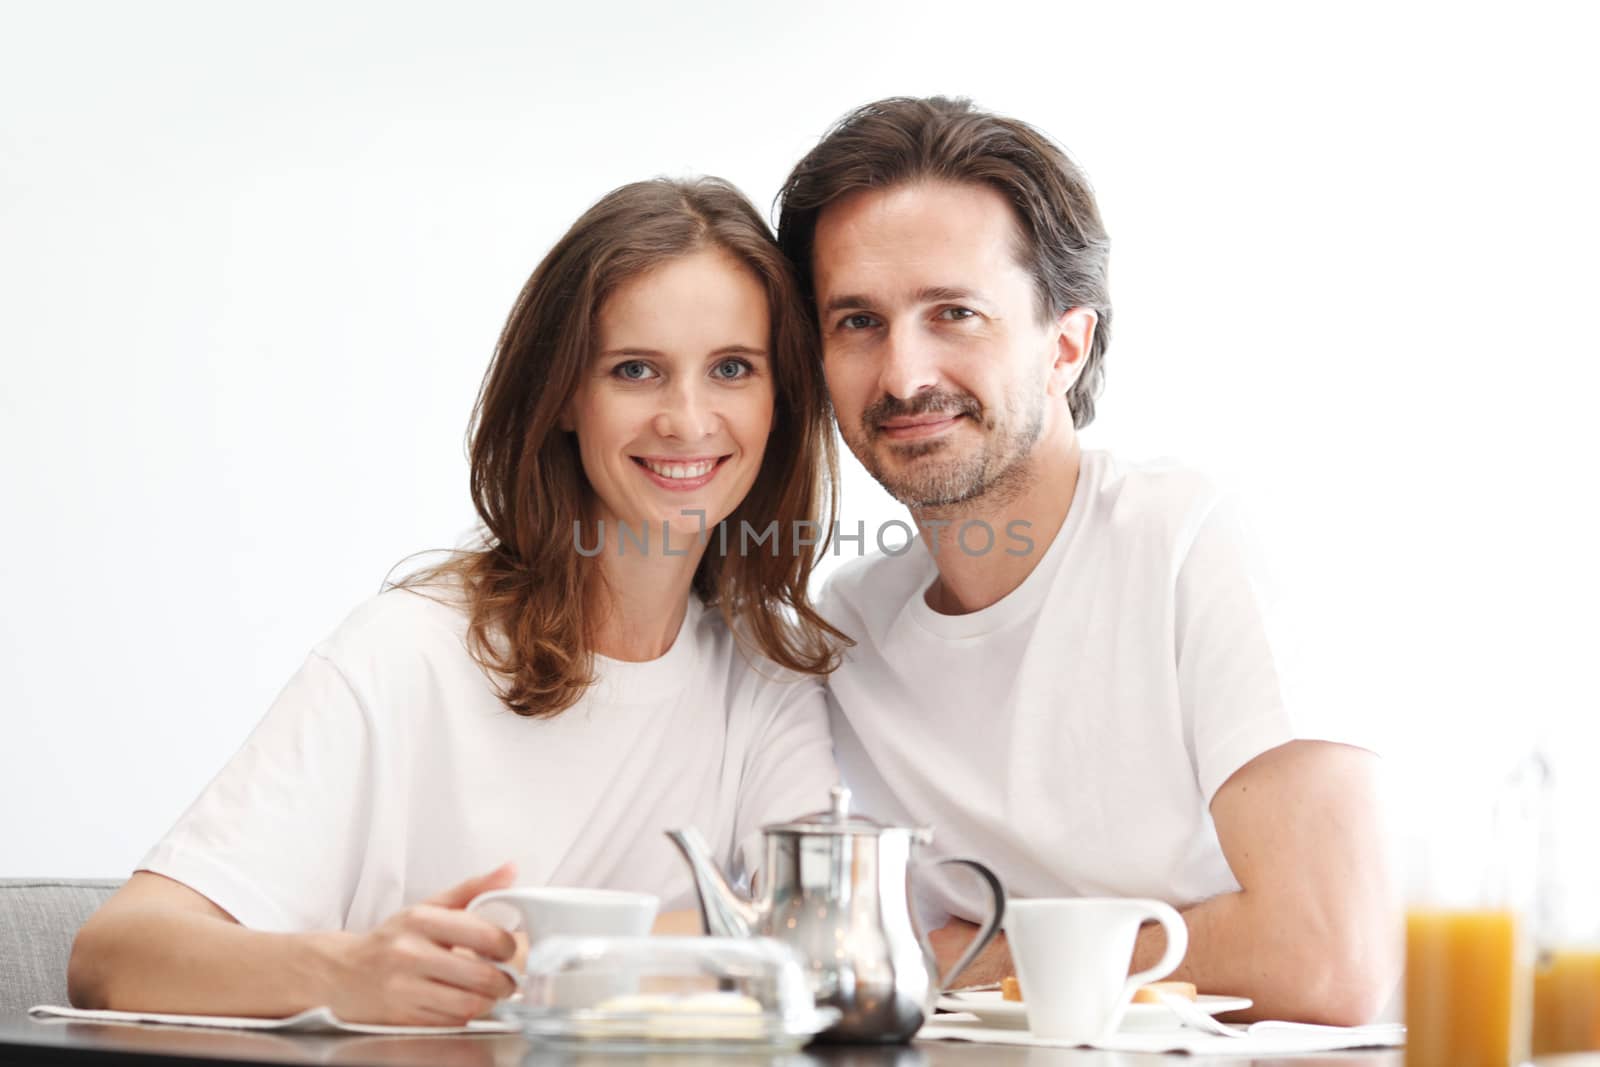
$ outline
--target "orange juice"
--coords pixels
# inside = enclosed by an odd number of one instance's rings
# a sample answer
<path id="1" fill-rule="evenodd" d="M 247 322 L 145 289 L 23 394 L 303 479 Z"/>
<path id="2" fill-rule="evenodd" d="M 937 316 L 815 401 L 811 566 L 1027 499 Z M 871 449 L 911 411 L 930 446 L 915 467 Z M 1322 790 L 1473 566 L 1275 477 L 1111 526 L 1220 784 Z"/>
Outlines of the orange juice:
<path id="1" fill-rule="evenodd" d="M 1534 977 L 1533 1053 L 1537 1055 L 1565 1052 L 1600 1050 L 1600 949 L 1557 949 L 1541 959 Z"/>
<path id="2" fill-rule="evenodd" d="M 1515 912 L 1505 909 L 1411 908 L 1406 919 L 1405 1021 L 1407 1028 L 1406 1064 L 1410 1067 L 1504 1067 L 1521 1061 L 1526 1050 L 1527 972 L 1519 955 L 1521 933 Z"/>

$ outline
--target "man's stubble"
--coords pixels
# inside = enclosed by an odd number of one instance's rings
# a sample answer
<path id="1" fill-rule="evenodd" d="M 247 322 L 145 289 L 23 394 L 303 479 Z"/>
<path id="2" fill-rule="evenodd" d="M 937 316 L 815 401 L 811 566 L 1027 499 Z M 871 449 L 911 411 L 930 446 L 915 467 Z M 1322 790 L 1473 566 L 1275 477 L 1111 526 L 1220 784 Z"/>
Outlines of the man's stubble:
<path id="1" fill-rule="evenodd" d="M 967 394 L 958 394 L 945 404 L 905 403 L 884 400 L 873 406 L 844 439 L 869 473 L 895 498 L 919 513 L 963 510 L 980 501 L 987 507 L 1000 507 L 1026 490 L 1031 482 L 1031 452 L 1042 434 L 1046 399 L 1042 392 L 1029 390 L 1032 397 L 1008 395 L 1004 419 L 998 419 Z M 965 454 L 940 455 L 957 451 L 948 439 L 898 444 L 883 441 L 873 424 L 887 407 L 890 414 L 959 409 L 983 431 L 979 445 Z M 880 459 L 886 451 L 897 461 L 892 468 Z"/>

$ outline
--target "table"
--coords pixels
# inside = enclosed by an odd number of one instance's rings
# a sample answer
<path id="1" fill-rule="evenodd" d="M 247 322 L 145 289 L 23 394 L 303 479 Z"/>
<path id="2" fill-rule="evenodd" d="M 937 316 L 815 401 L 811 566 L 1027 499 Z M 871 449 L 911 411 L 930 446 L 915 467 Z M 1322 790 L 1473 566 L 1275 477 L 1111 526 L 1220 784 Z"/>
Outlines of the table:
<path id="1" fill-rule="evenodd" d="M 586 1053 L 531 1044 L 519 1036 L 376 1037 L 291 1034 L 148 1027 L 35 1020 L 25 1015 L 0 1015 L 0 1062 L 191 1067 L 198 1061 L 262 1064 L 332 1064 L 371 1067 L 670 1067 L 706 1062 L 723 1067 L 1037 1067 L 1403 1067 L 1403 1053 L 1397 1050 L 1327 1053 L 1304 1056 L 1263 1058 L 1172 1056 L 920 1041 L 907 1046 L 814 1046 L 802 1052 L 777 1057 Z M 1571 1058 L 1572 1067 L 1600 1067 L 1600 1056 Z"/>

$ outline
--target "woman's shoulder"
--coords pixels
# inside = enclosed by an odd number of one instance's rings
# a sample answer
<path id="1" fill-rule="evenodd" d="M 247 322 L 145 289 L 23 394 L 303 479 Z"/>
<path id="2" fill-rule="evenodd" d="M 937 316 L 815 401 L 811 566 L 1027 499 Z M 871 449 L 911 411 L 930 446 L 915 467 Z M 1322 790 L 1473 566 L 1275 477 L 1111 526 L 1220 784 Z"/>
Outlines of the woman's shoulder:
<path id="1" fill-rule="evenodd" d="M 701 607 L 696 632 L 701 661 L 724 686 L 730 711 L 764 712 L 789 703 L 813 691 L 821 693 L 821 682 L 815 676 L 783 667 L 764 654 L 748 623 L 736 617 L 731 626 L 716 605 Z"/>
<path id="2" fill-rule="evenodd" d="M 391 587 L 356 605 L 330 634 L 317 644 L 314 651 L 338 664 L 367 662 L 375 653 L 389 657 L 398 652 L 423 652 L 439 649 L 453 652 L 461 648 L 467 625 L 466 603 L 459 586 L 441 582 Z"/>

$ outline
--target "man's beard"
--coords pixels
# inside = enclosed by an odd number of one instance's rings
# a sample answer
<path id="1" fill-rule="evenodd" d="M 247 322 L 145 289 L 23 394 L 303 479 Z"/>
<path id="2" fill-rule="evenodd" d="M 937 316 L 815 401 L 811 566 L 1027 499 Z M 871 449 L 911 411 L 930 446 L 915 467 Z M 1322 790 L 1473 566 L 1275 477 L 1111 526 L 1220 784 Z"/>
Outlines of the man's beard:
<path id="1" fill-rule="evenodd" d="M 1043 431 L 1044 399 L 1041 393 L 1031 404 L 1008 402 L 1002 414 L 987 411 L 971 394 L 932 390 L 919 393 L 907 402 L 886 395 L 867 408 L 845 441 L 870 474 L 895 498 L 915 510 L 942 509 L 969 503 L 981 497 L 1010 498 L 1026 488 L 1029 453 Z M 882 437 L 882 425 L 887 419 L 943 412 L 974 420 L 985 434 L 979 446 L 963 455 L 955 443 L 943 437 L 929 441 L 891 442 Z M 893 466 L 883 460 L 892 456 Z"/>

